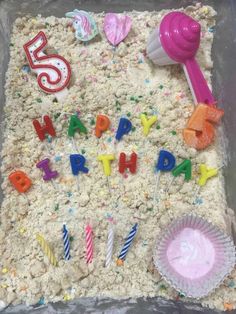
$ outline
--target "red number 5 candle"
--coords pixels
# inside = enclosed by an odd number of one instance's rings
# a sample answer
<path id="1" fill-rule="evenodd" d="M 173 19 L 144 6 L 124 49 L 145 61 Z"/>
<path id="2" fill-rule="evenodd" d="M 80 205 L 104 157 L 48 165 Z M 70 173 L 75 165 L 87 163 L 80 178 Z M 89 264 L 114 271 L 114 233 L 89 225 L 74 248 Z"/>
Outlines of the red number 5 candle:
<path id="1" fill-rule="evenodd" d="M 42 52 L 47 44 L 47 39 L 44 32 L 40 31 L 35 37 L 23 46 L 29 63 L 31 68 L 37 75 L 38 84 L 42 90 L 48 93 L 56 93 L 61 91 L 66 88 L 69 83 L 71 75 L 71 71 L 70 64 L 61 56 L 54 54 L 46 55 Z"/>

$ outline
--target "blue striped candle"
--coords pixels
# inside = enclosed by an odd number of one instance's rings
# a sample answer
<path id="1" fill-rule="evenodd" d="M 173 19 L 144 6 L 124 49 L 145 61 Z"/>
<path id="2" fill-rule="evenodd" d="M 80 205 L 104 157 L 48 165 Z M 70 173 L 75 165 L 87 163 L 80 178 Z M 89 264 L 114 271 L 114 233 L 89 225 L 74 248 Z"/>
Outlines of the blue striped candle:
<path id="1" fill-rule="evenodd" d="M 65 224 L 63 224 L 63 234 L 64 250 L 64 256 L 65 260 L 69 260 L 71 256 L 70 255 L 70 244 L 69 240 L 68 231 Z"/>
<path id="2" fill-rule="evenodd" d="M 117 264 L 119 266 L 123 265 L 123 263 L 127 254 L 129 247 L 130 247 L 135 236 L 137 231 L 138 224 L 136 223 L 132 228 L 128 236 L 120 253 L 118 257 Z"/>

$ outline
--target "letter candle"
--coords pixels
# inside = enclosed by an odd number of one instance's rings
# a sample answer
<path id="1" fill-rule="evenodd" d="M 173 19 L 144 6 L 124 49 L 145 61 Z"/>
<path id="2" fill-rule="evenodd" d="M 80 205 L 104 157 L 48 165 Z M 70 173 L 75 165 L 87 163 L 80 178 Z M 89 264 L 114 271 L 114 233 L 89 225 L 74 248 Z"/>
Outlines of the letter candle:
<path id="1" fill-rule="evenodd" d="M 7 177 L 16 190 L 24 196 L 29 206 L 30 204 L 28 197 L 27 198 L 26 193 L 30 188 L 32 184 L 32 182 L 30 178 L 22 171 L 20 170 L 18 170 L 13 172 Z"/>
<path id="2" fill-rule="evenodd" d="M 42 122 L 44 122 L 44 124 L 40 124 L 40 122 L 36 119 L 33 120 L 33 125 L 38 136 L 41 142 L 45 140 L 46 136 L 46 134 L 48 134 L 53 137 L 57 136 L 56 135 L 56 132 L 51 119 L 48 115 L 44 115 L 43 117 L 42 115 Z M 45 145 L 49 154 L 50 154 L 50 150 L 47 144 L 47 142 L 45 142 Z"/>
<path id="3" fill-rule="evenodd" d="M 96 121 L 95 131 L 95 135 L 97 138 L 97 145 L 99 145 L 99 140 L 104 132 L 108 130 L 110 126 L 110 121 L 108 117 L 104 115 L 98 115 Z M 114 155 L 110 154 L 112 155 L 99 155 L 97 159 L 103 163 L 103 169 L 104 173 L 107 178 L 108 189 L 111 196 L 111 191 L 110 187 L 109 178 L 108 178 L 111 174 L 111 171 L 110 162 L 115 159 Z"/>
<path id="4" fill-rule="evenodd" d="M 23 171 L 18 170 L 13 172 L 8 176 L 8 178 L 12 184 L 19 193 L 24 193 L 31 187 L 32 183 L 30 179 Z"/>
<path id="5" fill-rule="evenodd" d="M 130 132 L 132 128 L 132 124 L 130 120 L 126 118 L 120 118 L 120 119 L 116 135 L 115 139 L 118 141 L 120 141 L 124 135 L 126 135 Z"/>
<path id="6" fill-rule="evenodd" d="M 125 135 L 129 134 L 132 129 L 132 124 L 130 120 L 124 117 L 120 118 L 118 126 L 115 137 L 114 142 L 114 149 L 115 153 L 117 148 L 116 145 L 116 144 L 122 140 L 124 135 Z"/>
<path id="7" fill-rule="evenodd" d="M 137 163 L 137 155 L 134 151 L 131 155 L 130 158 L 130 160 L 127 160 L 126 155 L 126 154 L 122 152 L 120 153 L 119 162 L 119 172 L 122 174 L 127 170 L 125 169 L 129 169 L 132 174 L 134 174 L 136 173 Z"/>
<path id="8" fill-rule="evenodd" d="M 50 160 L 47 158 L 42 160 L 36 164 L 36 167 L 40 169 L 44 172 L 43 180 L 46 181 L 50 181 L 52 184 L 55 189 L 56 187 L 53 182 L 52 179 L 56 178 L 59 175 L 57 171 L 52 171 L 50 168 L 49 164 Z"/>
<path id="9" fill-rule="evenodd" d="M 87 128 L 85 126 L 77 116 L 78 115 L 72 115 L 70 118 L 70 120 L 68 130 L 68 135 L 71 140 L 75 150 L 77 151 L 78 150 L 74 140 L 74 137 L 75 133 L 78 129 L 79 133 L 82 133 L 87 134 Z"/>
<path id="10" fill-rule="evenodd" d="M 97 117 L 95 129 L 95 134 L 97 138 L 100 138 L 101 137 L 103 132 L 104 132 L 108 129 L 110 125 L 110 121 L 108 117 L 104 115 L 98 115 Z"/>
<path id="11" fill-rule="evenodd" d="M 189 159 L 185 159 L 185 160 L 173 169 L 172 172 L 173 177 L 170 181 L 166 190 L 166 192 L 168 192 L 170 187 L 174 181 L 176 177 L 180 175 L 180 174 L 184 174 L 184 179 L 185 181 L 189 181 L 191 179 L 192 175 L 192 164 L 190 160 Z"/>
<path id="12" fill-rule="evenodd" d="M 155 205 L 157 202 L 157 191 L 160 179 L 160 177 L 161 171 L 168 172 L 166 171 L 170 171 L 175 167 L 175 163 L 176 161 L 174 155 L 169 152 L 165 150 L 160 150 L 158 161 L 156 165 L 156 176 L 154 194 L 154 199 Z"/>
<path id="13" fill-rule="evenodd" d="M 90 170 L 86 167 L 85 166 L 86 160 L 84 156 L 79 154 L 71 154 L 70 156 L 70 160 L 71 168 L 73 175 L 76 176 L 77 180 L 77 187 L 79 191 L 79 172 L 86 173 L 90 172 L 88 171 Z"/>
<path id="14" fill-rule="evenodd" d="M 103 166 L 103 170 L 105 175 L 107 177 L 107 181 L 108 189 L 111 196 L 110 182 L 109 184 L 109 177 L 111 174 L 111 163 L 114 159 L 115 161 L 115 156 L 113 154 L 109 154 L 107 155 L 99 155 L 97 159 L 102 162 Z"/>
<path id="15" fill-rule="evenodd" d="M 153 115 L 154 116 L 151 116 L 148 120 L 146 114 L 141 114 L 140 116 L 142 127 L 143 125 L 143 133 L 146 137 L 149 134 L 151 126 L 157 121 L 157 116 Z"/>
<path id="16" fill-rule="evenodd" d="M 200 177 L 197 183 L 198 183 L 198 186 L 194 194 L 193 200 L 193 204 L 196 204 L 196 200 L 198 193 L 199 195 L 200 189 L 200 188 L 206 184 L 207 180 L 211 178 L 212 177 L 216 176 L 218 174 L 218 170 L 222 168 L 223 166 L 216 168 L 209 168 L 205 165 L 207 164 L 200 164 L 199 168 L 200 176 Z"/>

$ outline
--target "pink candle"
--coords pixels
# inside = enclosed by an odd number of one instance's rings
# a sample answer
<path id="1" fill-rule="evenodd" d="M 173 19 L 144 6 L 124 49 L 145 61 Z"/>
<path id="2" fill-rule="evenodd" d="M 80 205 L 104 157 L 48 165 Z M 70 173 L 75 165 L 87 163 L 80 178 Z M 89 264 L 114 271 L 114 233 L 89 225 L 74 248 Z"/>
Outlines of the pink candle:
<path id="1" fill-rule="evenodd" d="M 87 263 L 91 263 L 93 258 L 93 245 L 92 232 L 93 234 L 92 228 L 90 224 L 88 224 L 85 229 L 86 239 L 86 261 Z"/>

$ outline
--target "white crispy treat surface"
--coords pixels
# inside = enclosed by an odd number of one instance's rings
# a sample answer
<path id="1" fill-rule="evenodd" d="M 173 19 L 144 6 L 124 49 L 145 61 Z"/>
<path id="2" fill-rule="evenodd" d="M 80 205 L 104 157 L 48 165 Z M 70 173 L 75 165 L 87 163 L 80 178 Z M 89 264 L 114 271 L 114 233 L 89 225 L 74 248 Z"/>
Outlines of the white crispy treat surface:
<path id="1" fill-rule="evenodd" d="M 199 163 L 205 163 L 211 167 L 222 167 L 221 155 L 216 144 L 201 153 L 186 146 L 182 138 L 182 131 L 194 108 L 192 99 L 182 67 L 177 65 L 159 67 L 152 64 L 143 54 L 148 36 L 167 11 L 155 12 L 127 12 L 132 19 L 132 29 L 126 39 L 113 51 L 102 30 L 104 14 L 93 14 L 101 34 L 86 45 L 76 40 L 68 18 L 19 17 L 14 23 L 10 48 L 10 60 L 6 81 L 6 95 L 4 137 L 2 152 L 2 170 L 4 199 L 2 204 L 0 238 L 1 256 L 0 299 L 7 303 L 18 303 L 35 304 L 43 297 L 45 302 L 71 299 L 86 296 L 106 296 L 116 298 L 147 296 L 160 296 L 175 299 L 178 293 L 165 282 L 154 268 L 152 257 L 156 237 L 175 218 L 187 213 L 196 213 L 226 231 L 225 212 L 227 207 L 221 171 L 200 190 L 197 205 L 192 205 L 197 187 Z M 63 102 L 56 102 L 53 95 L 46 94 L 39 89 L 35 74 L 22 72 L 22 67 L 27 64 L 23 46 L 40 31 L 45 31 L 50 46 L 69 61 L 73 73 L 68 96 Z M 161 147 L 170 151 L 176 156 L 178 165 L 185 158 L 190 158 L 193 166 L 192 181 L 184 182 L 182 175 L 174 181 L 167 194 L 165 190 L 172 177 L 169 173 L 162 174 L 158 191 L 159 203 L 153 201 L 155 182 L 154 166 Z M 212 69 L 211 50 L 213 35 L 212 28 L 215 23 L 215 13 L 211 7 L 197 6 L 183 10 L 202 23 L 201 47 L 196 57 L 209 83 Z M 203 305 L 223 309 L 225 303 L 235 303 L 236 289 L 228 283 L 234 280 L 229 278 L 208 297 L 201 300 Z M 47 113 L 52 119 L 57 135 L 52 141 L 39 142 L 31 120 L 40 118 Z M 33 184 L 26 198 L 15 190 L 8 180 L 8 175 L 15 170 L 21 170 L 27 173 L 32 180 Z M 123 176 L 118 171 L 118 158 L 121 151 L 129 155 L 133 150 L 138 154 L 138 168 L 135 176 L 128 173 Z M 71 172 L 69 158 L 70 153 L 83 153 L 90 173 L 79 175 L 79 192 L 76 179 Z M 109 224 L 107 214 L 111 214 L 116 222 L 113 262 L 109 268 L 104 268 Z M 88 129 L 88 135 L 76 133 L 75 142 L 77 150 L 67 135 L 69 116 L 76 112 Z M 116 266 L 116 259 L 131 228 L 137 222 L 139 226 L 136 238 L 128 253 L 123 267 Z M 92 223 L 94 234 L 94 262 L 87 267 L 85 259 L 85 226 L 88 221 Z M 134 128 L 114 149 L 114 136 L 121 116 L 126 116 L 132 121 Z M 42 173 L 35 164 L 46 157 L 50 158 L 52 169 L 59 171 L 59 177 L 54 180 L 54 184 L 42 180 Z M 116 159 L 112 164 L 112 174 L 110 178 L 111 195 L 109 195 L 107 182 L 97 155 L 114 152 Z M 58 267 L 51 266 L 36 240 L 36 233 L 42 234 L 50 245 L 59 263 Z M 98 140 L 93 133 L 97 114 L 109 115 L 112 127 Z M 152 127 L 148 137 L 144 137 L 140 121 L 140 114 L 145 112 L 149 115 L 156 114 L 159 121 Z M 71 238 L 71 260 L 64 261 L 62 234 L 62 222 L 66 222 Z"/>

